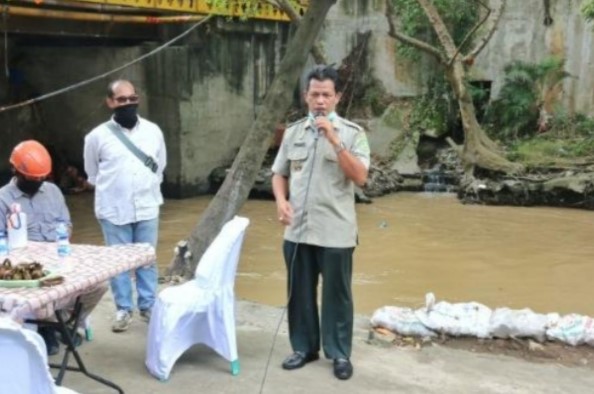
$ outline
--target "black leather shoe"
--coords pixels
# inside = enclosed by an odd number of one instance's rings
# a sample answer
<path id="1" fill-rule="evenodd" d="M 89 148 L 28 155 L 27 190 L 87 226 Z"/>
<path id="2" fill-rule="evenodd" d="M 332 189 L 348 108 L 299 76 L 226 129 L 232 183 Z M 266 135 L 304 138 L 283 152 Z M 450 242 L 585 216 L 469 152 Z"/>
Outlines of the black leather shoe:
<path id="1" fill-rule="evenodd" d="M 56 337 L 56 332 L 57 330 L 51 327 L 39 327 L 38 332 L 42 337 L 46 345 L 47 355 L 51 356 L 55 355 L 59 353 L 59 343 Z"/>
<path id="2" fill-rule="evenodd" d="M 334 359 L 333 366 L 334 373 L 335 377 L 341 380 L 347 380 L 352 377 L 353 371 L 353 367 L 350 361 L 347 359 L 339 358 L 341 359 Z"/>
<path id="3" fill-rule="evenodd" d="M 291 370 L 303 367 L 306 363 L 314 361 L 319 359 L 319 353 L 308 353 L 297 351 L 291 355 L 284 360 L 282 364 L 282 367 L 287 370 Z"/>

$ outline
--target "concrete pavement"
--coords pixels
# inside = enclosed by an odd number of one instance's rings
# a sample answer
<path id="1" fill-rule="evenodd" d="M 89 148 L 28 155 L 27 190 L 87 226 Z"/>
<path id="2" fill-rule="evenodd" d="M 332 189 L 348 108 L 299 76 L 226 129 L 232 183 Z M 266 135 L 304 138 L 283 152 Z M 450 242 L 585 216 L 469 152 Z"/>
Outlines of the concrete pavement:
<path id="1" fill-rule="evenodd" d="M 228 362 L 212 351 L 202 346 L 193 347 L 178 360 L 168 382 L 159 382 L 145 370 L 144 362 L 147 325 L 136 316 L 128 332 L 115 334 L 110 331 L 113 309 L 111 297 L 106 295 L 92 316 L 94 339 L 82 345 L 80 351 L 89 370 L 117 383 L 129 394 L 152 393 L 228 393 L 233 394 L 272 393 L 441 393 L 506 393 L 588 393 L 594 390 L 594 376 L 591 369 L 583 367 L 569 367 L 553 364 L 532 363 L 504 356 L 475 353 L 433 345 L 417 350 L 411 348 L 385 347 L 368 344 L 368 318 L 361 316 L 357 318 L 352 360 L 355 368 L 354 376 L 349 381 L 340 381 L 333 377 L 331 361 L 321 359 L 295 371 L 285 371 L 279 365 L 290 352 L 285 321 L 283 322 L 271 356 L 267 377 L 263 387 L 262 382 L 274 334 L 283 309 L 241 301 L 237 303 L 237 331 L 241 370 L 239 376 L 231 376 Z M 101 385 L 76 372 L 67 372 L 63 385 L 84 394 L 116 393 L 112 389 Z"/>

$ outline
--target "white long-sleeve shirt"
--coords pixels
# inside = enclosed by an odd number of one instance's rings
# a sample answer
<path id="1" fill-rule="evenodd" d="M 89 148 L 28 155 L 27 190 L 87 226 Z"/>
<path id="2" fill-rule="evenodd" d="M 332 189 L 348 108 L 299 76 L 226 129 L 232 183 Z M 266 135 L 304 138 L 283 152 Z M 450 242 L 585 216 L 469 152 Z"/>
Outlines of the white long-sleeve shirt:
<path id="1" fill-rule="evenodd" d="M 163 177 L 163 172 L 166 165 L 166 150 L 162 132 L 157 125 L 138 116 L 139 121 L 131 131 L 123 128 L 112 119 L 108 121 L 119 130 L 123 131 L 130 140 L 142 151 L 153 158 L 158 163 L 158 169 L 155 174 L 117 138 L 106 124 L 101 124 L 94 129 L 85 137 L 84 152 L 85 170 L 88 176 L 88 182 L 95 186 L 95 213 L 97 218 L 107 220 L 116 225 L 122 225 L 157 218 L 159 214 L 159 208 L 163 201 L 160 187 Z"/>

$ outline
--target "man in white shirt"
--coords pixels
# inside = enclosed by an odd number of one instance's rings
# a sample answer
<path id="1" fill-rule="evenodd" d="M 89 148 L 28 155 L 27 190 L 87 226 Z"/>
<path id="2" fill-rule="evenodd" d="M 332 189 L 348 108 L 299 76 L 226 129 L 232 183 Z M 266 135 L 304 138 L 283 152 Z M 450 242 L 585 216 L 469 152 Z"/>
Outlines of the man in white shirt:
<path id="1" fill-rule="evenodd" d="M 109 84 L 106 104 L 114 113 L 110 120 L 96 127 L 85 137 L 84 156 L 85 170 L 88 175 L 88 181 L 95 188 L 95 213 L 103 232 L 106 244 L 111 245 L 133 243 L 149 243 L 156 248 L 158 233 L 159 210 L 163 200 L 160 189 L 166 162 L 166 150 L 162 132 L 157 125 L 137 115 L 139 98 L 131 82 L 124 80 L 117 80 Z M 119 275 L 111 280 L 111 287 L 117 310 L 116 317 L 111 330 L 117 332 L 126 331 L 130 324 L 134 308 L 131 274 L 127 272 Z M 135 272 L 138 310 L 142 319 L 148 322 L 156 296 L 158 271 L 155 263 L 149 266 L 138 268 Z"/>

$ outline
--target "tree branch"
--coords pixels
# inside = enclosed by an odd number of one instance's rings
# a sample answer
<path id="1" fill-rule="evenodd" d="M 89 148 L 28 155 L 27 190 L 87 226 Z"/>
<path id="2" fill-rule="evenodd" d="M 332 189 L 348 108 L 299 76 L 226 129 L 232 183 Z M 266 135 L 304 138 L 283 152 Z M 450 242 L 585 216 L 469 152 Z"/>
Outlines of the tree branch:
<path id="1" fill-rule="evenodd" d="M 460 44 L 459 44 L 455 54 L 449 61 L 449 66 L 454 61 L 466 43 L 479 28 L 481 26 L 484 24 L 491 14 L 492 12 L 490 8 L 480 0 L 475 0 L 483 7 L 487 10 L 485 15 L 466 35 Z M 468 60 L 471 58 L 465 58 L 463 60 Z"/>
<path id="2" fill-rule="evenodd" d="M 294 24 L 297 26 L 299 25 L 301 18 L 293 7 L 288 0 L 265 0 L 269 3 L 274 5 L 278 7 L 286 13 Z M 312 47 L 310 52 L 316 64 L 328 64 L 329 62 L 317 41 Z"/>
<path id="3" fill-rule="evenodd" d="M 466 63 L 472 62 L 475 57 L 481 52 L 489 41 L 496 30 L 506 5 L 506 0 L 499 0 L 499 5 L 493 9 L 489 19 L 487 22 L 487 31 L 484 36 L 480 39 L 475 47 L 465 56 L 463 61 Z"/>
<path id="4" fill-rule="evenodd" d="M 448 30 L 439 13 L 432 2 L 428 0 L 416 0 L 424 11 L 430 21 L 433 28 L 448 58 L 451 59 L 455 57 L 456 51 L 456 46 Z"/>
<path id="5" fill-rule="evenodd" d="M 393 38 L 399 41 L 412 46 L 418 49 L 435 57 L 440 63 L 445 64 L 446 60 L 443 55 L 441 51 L 437 48 L 427 43 L 409 36 L 401 33 L 397 31 L 395 27 L 394 20 L 395 12 L 394 7 L 391 0 L 386 1 L 386 16 L 389 26 L 388 35 Z"/>

